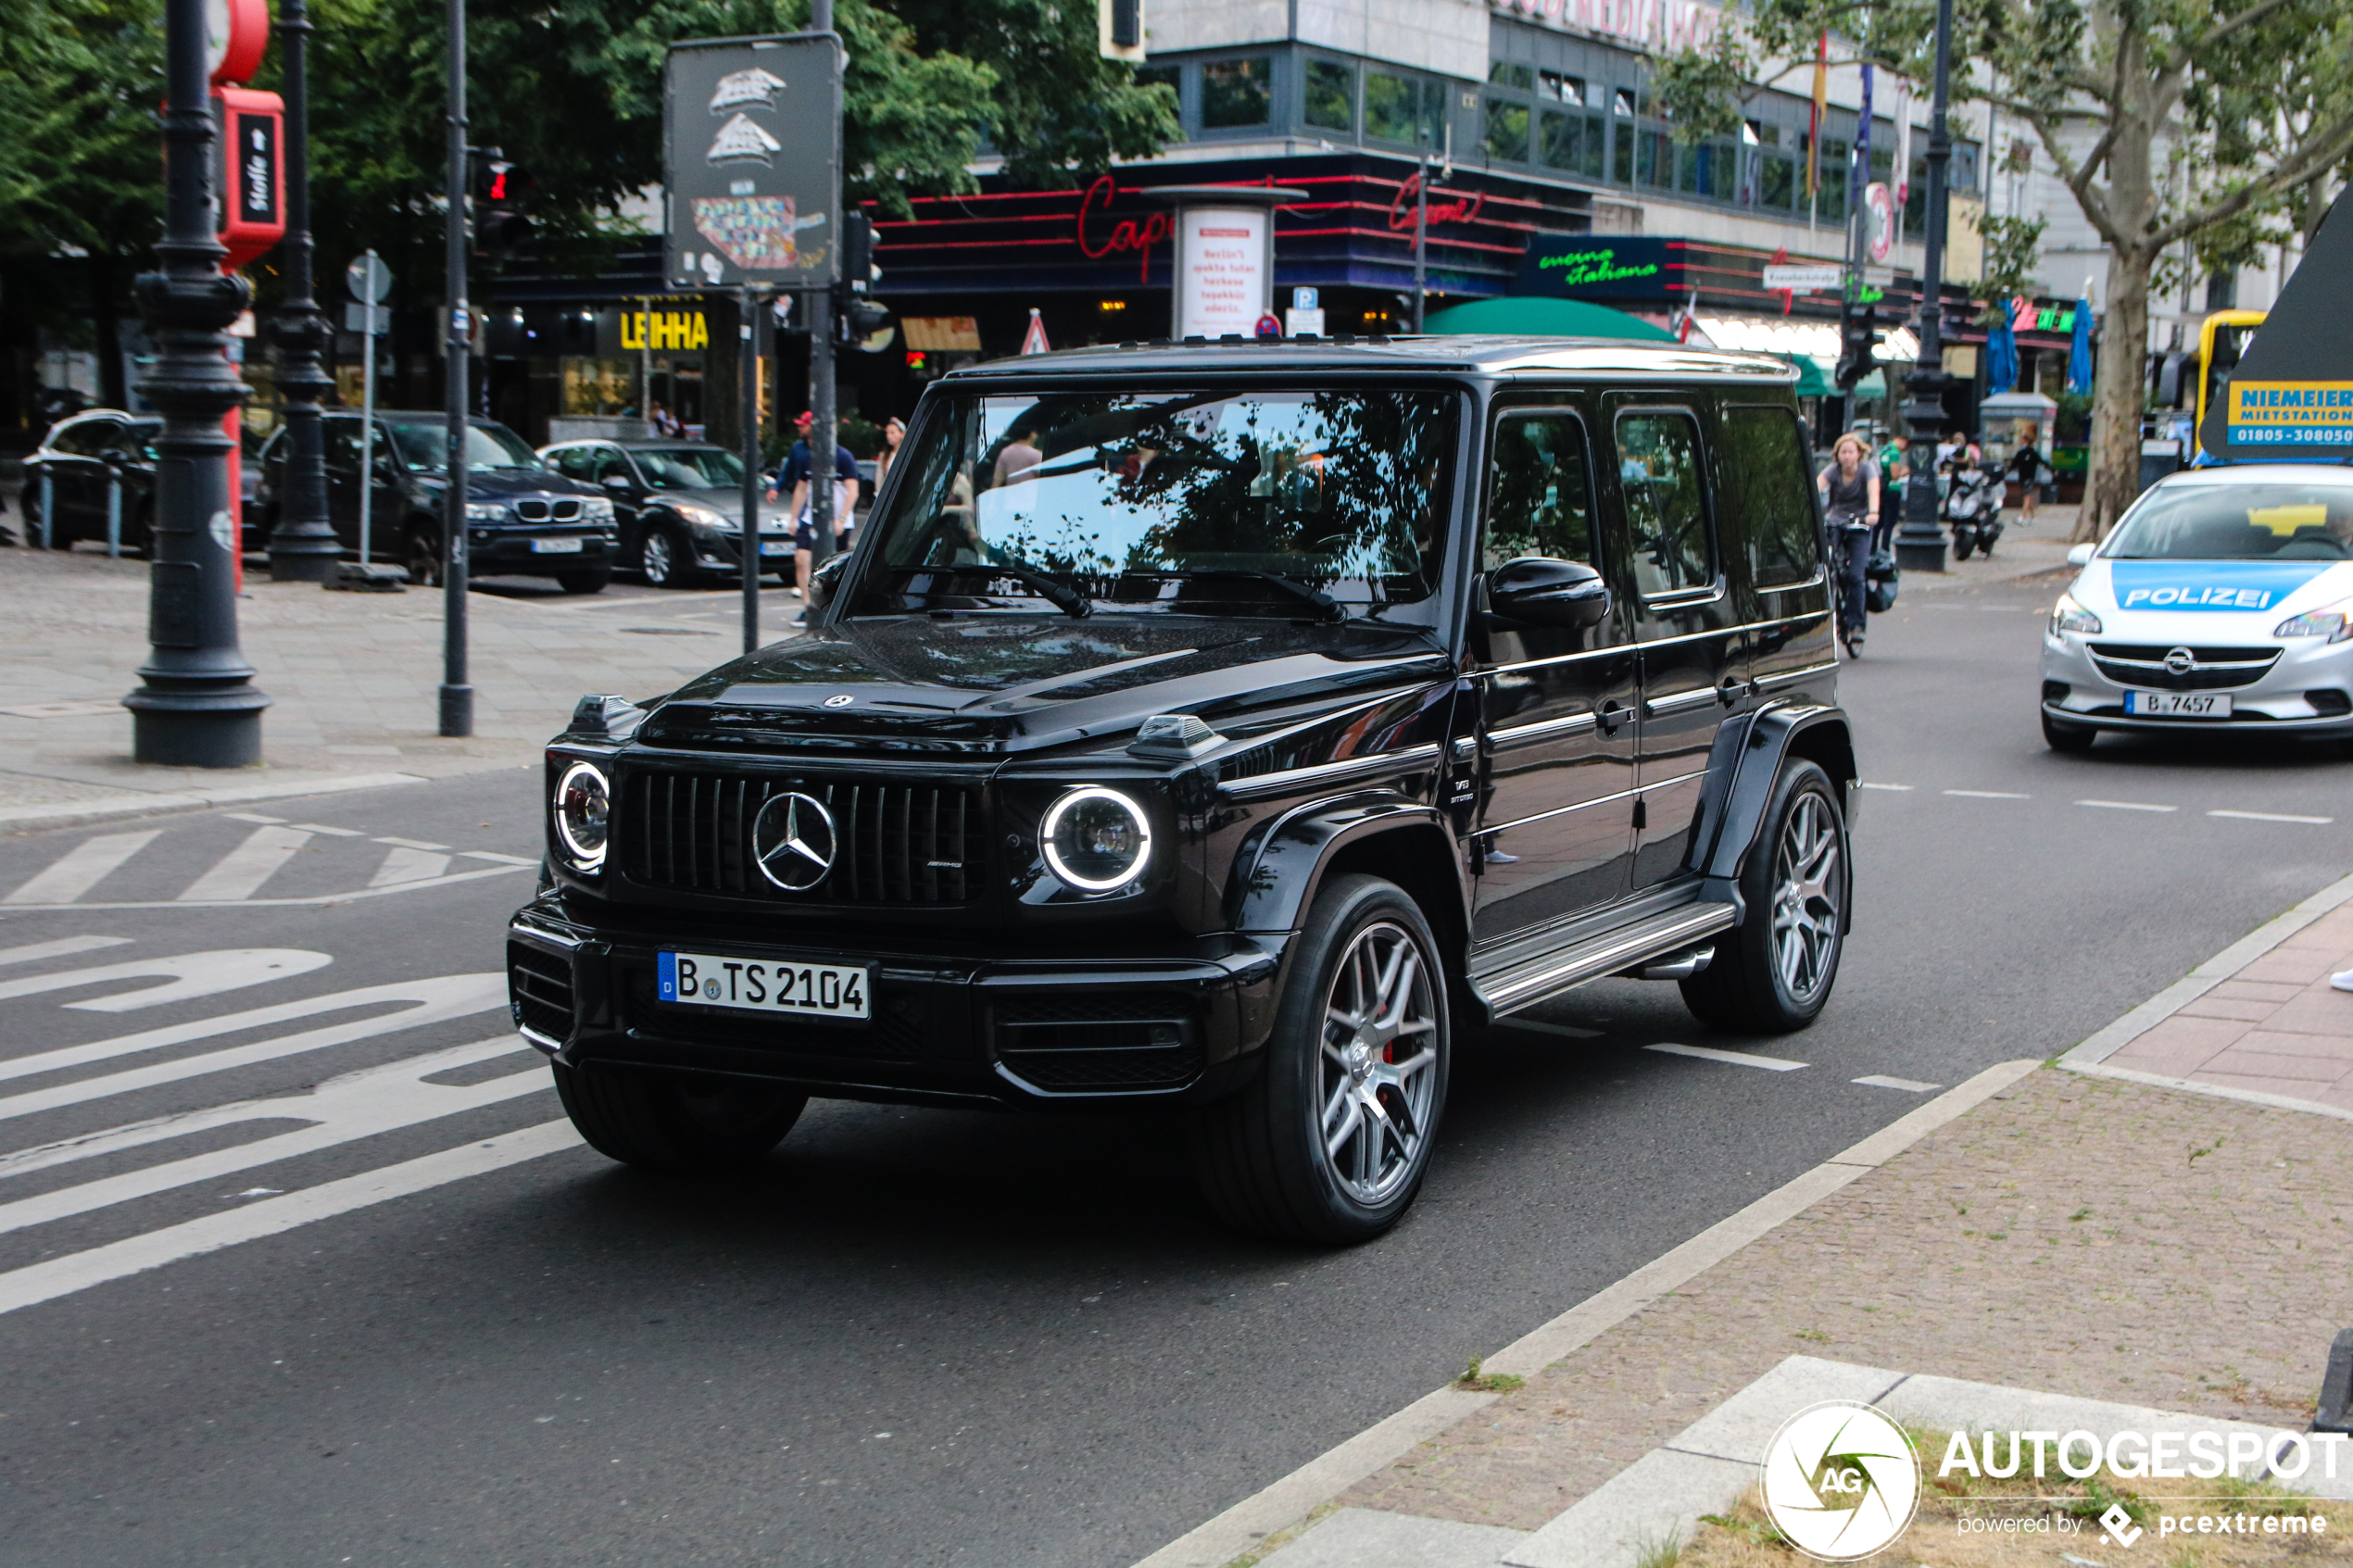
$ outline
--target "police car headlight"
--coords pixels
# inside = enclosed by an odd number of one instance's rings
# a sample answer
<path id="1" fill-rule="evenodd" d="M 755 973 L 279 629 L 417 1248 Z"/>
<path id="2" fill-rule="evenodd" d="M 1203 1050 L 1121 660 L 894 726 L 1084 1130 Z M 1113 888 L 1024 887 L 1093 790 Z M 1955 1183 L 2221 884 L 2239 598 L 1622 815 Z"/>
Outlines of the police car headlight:
<path id="1" fill-rule="evenodd" d="M 2280 637 L 2324 636 L 2329 644 L 2342 642 L 2353 636 L 2353 620 L 2348 620 L 2347 606 L 2340 606 L 2309 612 L 2285 620 L 2274 628 L 2273 635 Z"/>
<path id="2" fill-rule="evenodd" d="M 553 792 L 551 809 L 556 833 L 573 870 L 593 873 L 601 868 L 609 845 L 611 799 L 609 782 L 599 768 L 586 761 L 575 761 L 563 771 Z"/>
<path id="3" fill-rule="evenodd" d="M 1086 892 L 1109 892 L 1126 886 L 1141 875 L 1149 862 L 1153 839 L 1144 809 L 1125 793 L 1092 785 L 1064 794 L 1047 812 L 1041 831 L 1045 858 L 1055 875 L 1069 885 Z"/>
<path id="4" fill-rule="evenodd" d="M 2102 623 L 2097 616 L 2084 608 L 2070 596 L 2062 594 L 2052 613 L 2049 628 L 2054 635 L 2063 633 L 2095 634 L 2103 631 Z"/>

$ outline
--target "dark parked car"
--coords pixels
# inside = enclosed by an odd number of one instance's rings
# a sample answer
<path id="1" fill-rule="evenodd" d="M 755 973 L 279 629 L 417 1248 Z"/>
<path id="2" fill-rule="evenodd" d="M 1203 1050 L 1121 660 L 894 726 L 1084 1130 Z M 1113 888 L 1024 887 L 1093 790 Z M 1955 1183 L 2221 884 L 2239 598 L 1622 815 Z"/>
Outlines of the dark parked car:
<path id="1" fill-rule="evenodd" d="M 742 465 L 738 456 L 710 444 L 671 440 L 629 441 L 581 440 L 542 447 L 540 457 L 560 473 L 597 488 L 615 504 L 619 533 L 616 560 L 622 570 L 635 570 L 650 586 L 683 586 L 706 577 L 740 574 Z M 791 534 L 783 507 L 762 503 L 760 525 L 762 571 L 790 574 L 793 565 Z"/>
<path id="2" fill-rule="evenodd" d="M 596 594 L 609 583 L 616 558 L 615 504 L 599 490 L 550 470 L 517 433 L 492 420 L 470 420 L 467 454 L 469 564 L 472 576 L 521 575 L 554 578 L 567 593 Z M 406 564 L 411 583 L 437 585 L 441 580 L 443 503 L 447 483 L 447 423 L 440 412 L 378 411 L 371 445 L 373 493 L 370 528 L 370 556 Z M 361 415 L 334 409 L 322 419 L 330 520 L 347 551 L 359 548 Z M 282 430 L 262 451 L 261 507 L 273 528 L 284 490 L 285 439 Z"/>
<path id="3" fill-rule="evenodd" d="M 547 750 L 547 878 L 510 925 L 511 1004 L 584 1136 L 612 1158 L 655 1168 L 717 1170 L 764 1157 L 813 1096 L 972 1107 L 1182 1107 L 1209 1202 L 1235 1223 L 1330 1243 L 1378 1235 L 1412 1202 L 1435 1148 L 1455 1036 L 1608 974 L 1675 981 L 1701 1021 L 1743 1033 L 1804 1028 L 1831 995 L 1848 923 L 1855 750 L 1841 708 L 1818 517 L 1791 370 L 1766 357 L 1554 340 L 1446 338 L 1077 350 L 960 370 L 931 385 L 858 549 L 819 571 L 812 634 L 761 649 L 644 704 L 592 696 Z"/>
<path id="4" fill-rule="evenodd" d="M 75 541 L 106 541 L 111 509 L 120 548 L 143 554 L 148 549 L 154 494 L 155 441 L 161 429 L 161 418 L 98 408 L 66 418 L 49 429 L 39 449 L 25 459 L 21 504 L 26 544 L 69 549 Z M 44 504 L 50 508 L 47 530 L 43 528 Z"/>

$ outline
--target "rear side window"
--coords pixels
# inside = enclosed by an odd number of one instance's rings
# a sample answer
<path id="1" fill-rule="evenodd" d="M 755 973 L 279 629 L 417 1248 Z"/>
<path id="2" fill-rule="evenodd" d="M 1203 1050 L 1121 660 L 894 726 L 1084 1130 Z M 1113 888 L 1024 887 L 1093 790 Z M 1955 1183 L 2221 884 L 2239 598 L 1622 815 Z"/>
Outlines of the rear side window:
<path id="1" fill-rule="evenodd" d="M 115 437 L 120 434 L 121 427 L 117 421 L 105 420 L 90 420 L 74 424 L 56 433 L 51 448 L 61 453 L 79 456 L 95 456 Z"/>
<path id="2" fill-rule="evenodd" d="M 1551 410 L 1507 415 L 1498 425 L 1491 469 L 1483 566 L 1490 571 L 1520 557 L 1540 557 L 1599 565 L 1592 546 L 1591 495 L 1582 423 L 1571 413 Z"/>
<path id="3" fill-rule="evenodd" d="M 1723 523 L 1733 552 L 1744 551 L 1753 583 L 1759 588 L 1785 586 L 1810 579 L 1818 570 L 1820 544 L 1803 445 L 1794 413 L 1786 408 L 1754 406 L 1726 409 L 1723 464 L 1728 487 Z"/>
<path id="4" fill-rule="evenodd" d="M 1651 597 L 1711 587 L 1716 578 L 1715 558 L 1705 516 L 1698 427 L 1692 414 L 1681 410 L 1646 410 L 1620 414 L 1616 426 L 1620 478 L 1636 583 L 1642 596 Z"/>

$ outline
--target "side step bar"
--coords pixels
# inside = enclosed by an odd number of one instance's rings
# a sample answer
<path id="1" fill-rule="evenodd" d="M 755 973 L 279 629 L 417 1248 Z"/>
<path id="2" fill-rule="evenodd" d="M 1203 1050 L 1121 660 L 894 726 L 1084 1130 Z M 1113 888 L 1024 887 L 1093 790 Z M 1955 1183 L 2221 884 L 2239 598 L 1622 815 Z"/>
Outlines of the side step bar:
<path id="1" fill-rule="evenodd" d="M 1503 971 L 1472 978 L 1471 989 L 1496 1018 L 1528 1008 L 1592 980 L 1628 969 L 1650 958 L 1685 948 L 1736 923 L 1738 914 L 1730 904 L 1708 902 L 1680 907 L 1585 943 L 1531 958 Z"/>

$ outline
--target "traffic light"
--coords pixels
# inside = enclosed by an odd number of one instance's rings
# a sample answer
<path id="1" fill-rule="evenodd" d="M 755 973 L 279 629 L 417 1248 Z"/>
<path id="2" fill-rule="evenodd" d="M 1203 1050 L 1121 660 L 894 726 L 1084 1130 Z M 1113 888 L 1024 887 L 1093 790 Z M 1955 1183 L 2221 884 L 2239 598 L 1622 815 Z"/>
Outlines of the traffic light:
<path id="1" fill-rule="evenodd" d="M 505 158 L 499 148 L 477 148 L 472 156 L 471 181 L 475 253 L 494 259 L 510 257 L 532 239 L 535 226 L 522 210 L 535 190 L 535 182 L 527 170 Z"/>
<path id="2" fill-rule="evenodd" d="M 837 288 L 837 313 L 843 343 L 866 351 L 877 351 L 887 345 L 872 341 L 888 325 L 889 310 L 868 295 L 869 287 L 882 276 L 879 269 L 873 263 L 873 223 L 862 212 L 851 212 L 844 217 L 842 237 L 842 280 Z"/>
<path id="3" fill-rule="evenodd" d="M 1878 330 L 1876 304 L 1863 306 L 1859 310 L 1843 304 L 1841 314 L 1841 352 L 1834 370 L 1834 382 L 1842 392 L 1849 392 L 1874 370 L 1877 362 L 1875 351 L 1885 336 Z"/>

